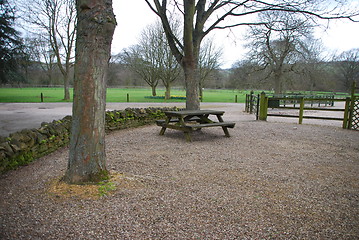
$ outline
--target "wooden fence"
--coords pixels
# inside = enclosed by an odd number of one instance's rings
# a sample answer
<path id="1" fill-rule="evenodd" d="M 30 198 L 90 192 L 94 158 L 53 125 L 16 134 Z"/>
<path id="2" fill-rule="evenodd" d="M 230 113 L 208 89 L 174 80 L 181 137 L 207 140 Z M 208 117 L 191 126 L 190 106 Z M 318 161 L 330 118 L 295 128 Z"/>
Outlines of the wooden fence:
<path id="1" fill-rule="evenodd" d="M 316 119 L 325 120 L 342 121 L 342 128 L 349 129 L 359 130 L 359 96 L 355 95 L 355 89 L 358 89 L 354 82 L 351 97 L 339 98 L 335 98 L 334 95 L 320 96 L 309 95 L 305 96 L 277 96 L 267 95 L 263 92 L 260 94 L 256 95 L 252 92 L 246 96 L 246 112 L 256 114 L 257 120 L 267 120 L 267 116 L 275 117 L 298 118 L 298 123 L 302 124 L 304 119 Z M 306 110 L 342 112 L 342 117 L 322 116 L 317 116 L 305 115 Z M 268 113 L 268 108 L 277 109 L 298 110 L 298 115 L 290 114 Z M 345 108 L 335 108 L 335 102 L 345 102 Z"/>

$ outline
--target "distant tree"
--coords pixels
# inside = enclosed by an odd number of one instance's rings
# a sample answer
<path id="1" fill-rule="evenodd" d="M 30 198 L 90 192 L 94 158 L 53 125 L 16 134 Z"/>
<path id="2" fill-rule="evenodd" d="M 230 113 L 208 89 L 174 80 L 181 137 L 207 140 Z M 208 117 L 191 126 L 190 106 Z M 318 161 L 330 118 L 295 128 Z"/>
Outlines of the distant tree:
<path id="1" fill-rule="evenodd" d="M 267 89 L 270 87 L 263 81 L 265 74 L 263 68 L 256 63 L 252 61 L 246 60 L 242 60 L 235 63 L 234 63 L 231 69 L 230 78 L 230 83 L 231 88 L 242 89 Z"/>
<path id="2" fill-rule="evenodd" d="M 284 75 L 287 72 L 293 71 L 293 65 L 302 60 L 309 50 L 309 49 L 306 45 L 306 39 L 310 38 L 313 26 L 304 18 L 285 12 L 264 12 L 259 15 L 258 23 L 262 23 L 255 26 L 251 26 L 247 36 L 249 42 L 247 45 L 250 49 L 249 59 L 255 61 L 265 69 L 268 73 L 267 78 L 271 77 L 274 82 L 274 90 L 276 94 L 283 93 Z"/>
<path id="3" fill-rule="evenodd" d="M 127 63 L 125 62 L 124 61 L 123 57 L 120 53 L 115 55 L 111 56 L 109 67 L 108 74 L 107 86 L 142 86 L 143 84 L 143 80 L 139 78 L 139 76 L 129 68 Z"/>
<path id="4" fill-rule="evenodd" d="M 56 66 L 56 61 L 55 59 L 56 57 L 51 47 L 49 42 L 44 38 L 40 36 L 36 37 L 30 38 L 25 39 L 26 51 L 29 56 L 31 62 L 37 65 L 42 69 L 46 76 L 47 80 L 47 84 L 53 84 L 53 79 Z"/>
<path id="5" fill-rule="evenodd" d="M 15 13 L 14 9 L 7 0 L 0 0 L 0 83 L 7 83 L 16 80 L 23 79 L 19 74 L 19 67 L 21 62 L 25 61 L 26 55 L 24 55 L 23 48 L 22 40 L 20 37 L 18 32 L 14 29 Z"/>
<path id="6" fill-rule="evenodd" d="M 152 95 L 156 97 L 156 88 L 161 79 L 166 89 L 166 98 L 170 99 L 170 91 L 172 83 L 177 79 L 180 73 L 180 68 L 178 63 L 173 56 L 166 40 L 164 32 L 160 23 L 156 23 L 145 28 L 141 33 L 139 43 L 125 50 L 122 54 L 124 60 L 132 70 L 142 77 L 152 89 Z"/>
<path id="7" fill-rule="evenodd" d="M 157 96 L 156 89 L 158 84 L 160 80 L 159 75 L 159 68 L 156 55 L 152 55 L 150 50 L 143 48 L 139 45 L 133 45 L 123 51 L 120 55 L 122 56 L 123 60 L 130 69 L 137 74 L 151 87 L 152 91 L 152 96 Z M 151 45 L 154 46 L 155 49 L 155 45 Z"/>
<path id="8" fill-rule="evenodd" d="M 293 85 L 296 85 L 299 89 L 303 90 L 303 89 L 312 91 L 317 90 L 324 90 L 325 86 L 330 87 L 331 83 L 327 73 L 325 64 L 325 60 L 322 56 L 323 50 L 322 51 L 323 46 L 320 40 L 309 38 L 304 40 L 300 54 L 300 58 L 296 61 L 292 69 L 295 75 L 291 74 L 291 79 L 293 79 Z"/>
<path id="9" fill-rule="evenodd" d="M 162 46 L 163 56 L 164 56 L 161 60 L 159 72 L 159 77 L 165 87 L 165 99 L 170 99 L 171 97 L 171 89 L 172 85 L 179 77 L 181 73 L 181 68 L 180 68 L 178 63 L 172 54 L 167 44 L 167 41 L 165 40 L 165 36 L 163 36 L 165 41 L 164 42 Z"/>
<path id="10" fill-rule="evenodd" d="M 70 79 L 71 69 L 73 65 L 74 49 L 76 30 L 76 16 L 75 1 L 71 0 L 32 0 L 30 5 L 28 0 L 19 0 L 18 4 L 22 12 L 22 18 L 26 23 L 26 27 L 25 29 L 36 36 L 40 36 L 49 42 L 55 57 L 57 65 L 63 76 L 64 88 L 64 100 L 70 100 Z"/>
<path id="11" fill-rule="evenodd" d="M 74 92 L 73 113 L 68 166 L 64 178 L 66 182 L 73 184 L 88 182 L 96 182 L 101 181 L 109 175 L 106 166 L 105 141 L 105 121 L 106 99 L 106 75 L 110 56 L 112 39 L 116 25 L 116 21 L 112 6 L 112 0 L 82 0 L 76 2 L 78 21 L 78 32 L 76 40 L 76 56 L 75 69 Z"/>
<path id="12" fill-rule="evenodd" d="M 335 58 L 335 59 L 337 63 L 339 75 L 346 90 L 350 92 L 351 86 L 354 81 L 359 82 L 359 49 L 357 48 L 355 49 L 350 49 L 352 50 L 342 52 L 340 55 Z"/>
<path id="13" fill-rule="evenodd" d="M 212 39 L 208 39 L 206 40 L 205 40 L 201 47 L 199 55 L 198 65 L 199 77 L 200 81 L 199 82 L 199 95 L 202 99 L 203 97 L 203 90 L 205 83 L 205 82 L 210 76 L 210 74 L 213 74 L 220 67 L 221 63 L 221 58 L 223 53 L 221 48 L 217 48 L 214 43 Z"/>

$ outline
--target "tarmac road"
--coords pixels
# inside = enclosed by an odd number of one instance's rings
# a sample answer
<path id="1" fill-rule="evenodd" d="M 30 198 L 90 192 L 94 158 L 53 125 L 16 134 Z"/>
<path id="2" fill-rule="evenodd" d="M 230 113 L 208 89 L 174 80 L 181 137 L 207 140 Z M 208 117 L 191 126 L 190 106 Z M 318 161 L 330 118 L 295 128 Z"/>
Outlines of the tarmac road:
<path id="1" fill-rule="evenodd" d="M 24 129 L 39 128 L 42 122 L 50 122 L 61 119 L 66 116 L 72 114 L 72 103 L 0 103 L 0 136 L 7 136 L 11 133 Z M 233 118 L 238 118 L 237 114 L 243 114 L 244 108 L 244 104 L 234 103 L 201 103 L 202 108 L 223 110 L 237 115 L 237 117 L 227 114 L 224 116 L 225 120 L 233 121 Z M 107 110 L 123 110 L 128 107 L 133 108 L 157 107 L 174 106 L 181 108 L 185 107 L 185 103 L 107 103 Z M 249 118 L 254 119 L 254 114 Z"/>

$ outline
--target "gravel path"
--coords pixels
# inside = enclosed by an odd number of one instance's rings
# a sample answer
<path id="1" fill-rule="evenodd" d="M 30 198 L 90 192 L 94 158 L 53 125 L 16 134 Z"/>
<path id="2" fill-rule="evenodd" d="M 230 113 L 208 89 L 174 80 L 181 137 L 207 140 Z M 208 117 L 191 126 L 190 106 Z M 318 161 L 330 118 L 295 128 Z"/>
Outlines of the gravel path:
<path id="1" fill-rule="evenodd" d="M 289 122 L 257 121 L 237 108 L 225 114 L 224 119 L 236 122 L 236 127 L 230 130 L 232 138 L 224 138 L 221 128 L 204 129 L 193 134 L 191 143 L 186 142 L 182 133 L 168 129 L 163 137 L 158 135 L 160 128 L 154 125 L 118 131 L 106 136 L 108 167 L 111 171 L 125 174 L 128 184 L 119 185 L 113 194 L 96 199 L 72 197 L 66 198 L 48 193 L 50 182 L 64 174 L 67 162 L 68 149 L 64 148 L 29 165 L 0 176 L 0 239 L 359 239 L 359 132 L 344 130 L 339 127 L 307 124 L 300 125 Z M 207 108 L 217 108 L 213 105 Z"/>

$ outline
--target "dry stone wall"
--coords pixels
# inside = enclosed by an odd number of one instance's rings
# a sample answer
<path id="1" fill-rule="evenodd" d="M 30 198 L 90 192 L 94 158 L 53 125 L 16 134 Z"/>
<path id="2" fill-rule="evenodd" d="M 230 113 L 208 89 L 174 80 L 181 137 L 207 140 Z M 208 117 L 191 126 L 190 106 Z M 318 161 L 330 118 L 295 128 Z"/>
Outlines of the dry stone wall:
<path id="1" fill-rule="evenodd" d="M 68 144 L 70 138 L 71 124 L 72 116 L 67 116 L 60 120 L 55 120 L 50 123 L 42 123 L 40 128 L 36 129 L 25 129 L 11 134 L 7 137 L 0 137 L 0 173 L 13 169 L 19 166 L 28 164 L 30 162 L 54 151 Z M 106 120 L 106 132 L 127 128 L 141 126 L 147 124 L 151 124 L 155 122 L 155 120 L 164 118 L 164 111 L 168 110 L 173 111 L 179 110 L 175 107 L 169 108 L 128 108 L 124 110 L 107 111 L 105 116 Z"/>

